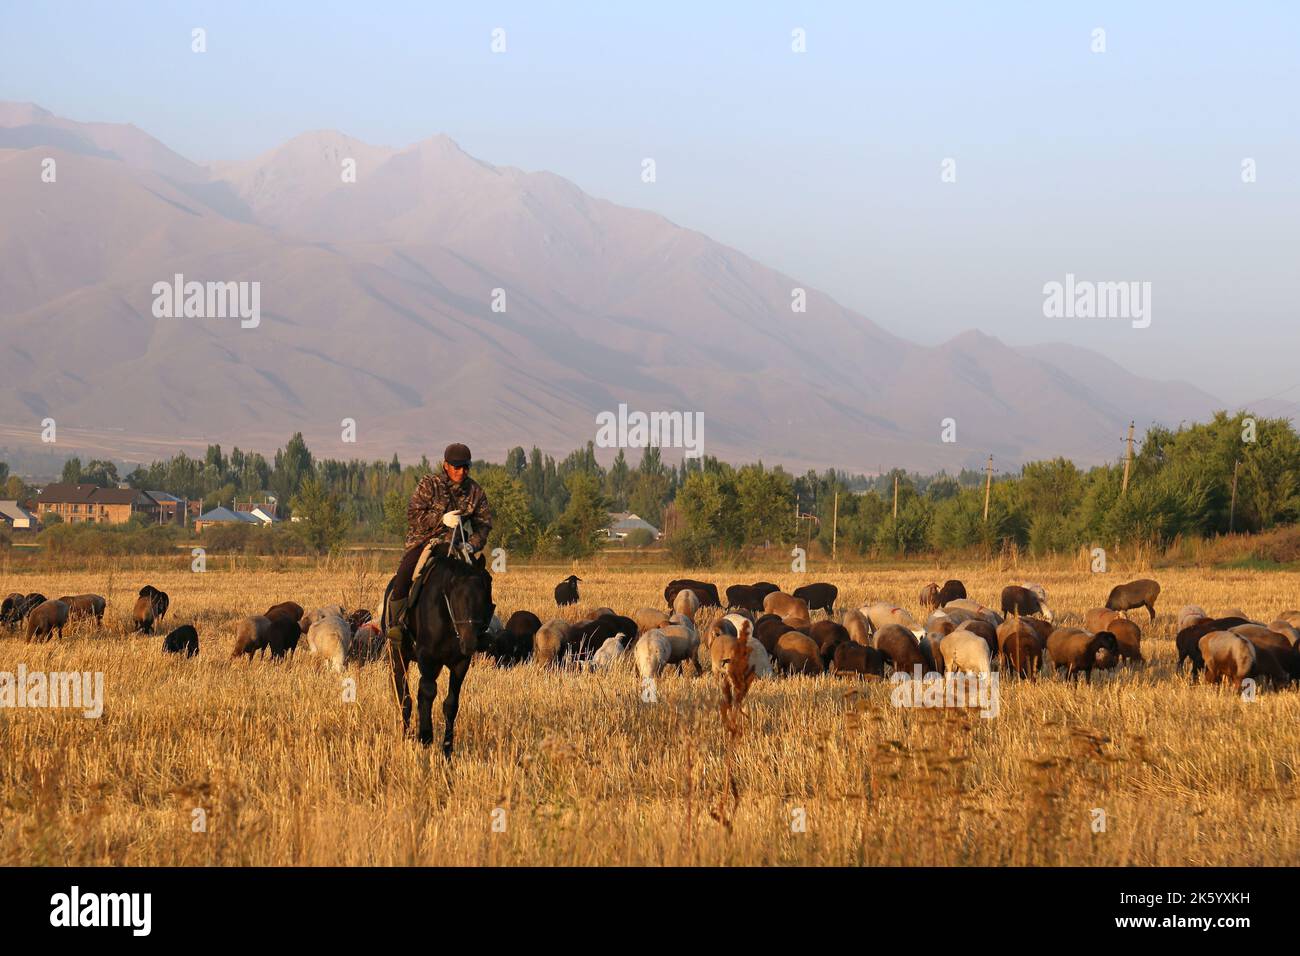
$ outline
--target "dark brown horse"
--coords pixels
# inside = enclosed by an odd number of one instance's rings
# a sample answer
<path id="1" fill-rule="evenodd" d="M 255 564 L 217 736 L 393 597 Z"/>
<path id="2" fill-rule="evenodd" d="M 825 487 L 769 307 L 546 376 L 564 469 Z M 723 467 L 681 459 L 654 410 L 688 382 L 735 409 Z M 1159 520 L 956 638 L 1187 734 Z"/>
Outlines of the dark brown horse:
<path id="1" fill-rule="evenodd" d="M 494 612 L 491 589 L 492 580 L 481 554 L 472 563 L 437 555 L 408 618 L 408 635 L 399 644 L 390 641 L 389 652 L 396 697 L 402 713 L 404 730 L 409 732 L 411 701 L 407 672 L 411 660 L 418 664 L 420 673 L 418 693 L 418 740 L 425 746 L 431 745 L 433 737 L 432 706 L 437 693 L 437 679 L 444 665 L 449 669 L 449 682 L 443 707 L 445 726 L 442 747 L 444 755 L 449 758 L 452 754 L 455 719 L 458 711 L 460 690 L 481 636 L 485 633 Z"/>

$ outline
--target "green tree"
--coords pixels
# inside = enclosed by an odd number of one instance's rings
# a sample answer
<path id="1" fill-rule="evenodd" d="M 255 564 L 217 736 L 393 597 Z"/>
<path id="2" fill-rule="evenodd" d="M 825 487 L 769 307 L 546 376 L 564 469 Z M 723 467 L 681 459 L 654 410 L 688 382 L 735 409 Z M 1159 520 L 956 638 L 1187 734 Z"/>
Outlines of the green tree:
<path id="1" fill-rule="evenodd" d="M 75 484 L 80 482 L 82 473 L 81 464 L 79 457 L 71 457 L 65 461 L 62 471 L 61 480 L 64 483 Z"/>
<path id="2" fill-rule="evenodd" d="M 345 538 L 348 528 L 348 520 L 335 493 L 327 491 L 320 480 L 309 476 L 300 483 L 299 490 L 290 503 L 296 517 L 300 518 L 299 531 L 306 543 L 318 553 L 337 551 Z"/>
<path id="3" fill-rule="evenodd" d="M 554 524 L 553 533 L 559 536 L 561 553 L 569 557 L 585 557 L 596 551 L 601 534 L 608 525 L 608 513 L 600 489 L 599 478 L 587 471 L 574 471 L 567 480 L 568 502 L 564 510 Z"/>

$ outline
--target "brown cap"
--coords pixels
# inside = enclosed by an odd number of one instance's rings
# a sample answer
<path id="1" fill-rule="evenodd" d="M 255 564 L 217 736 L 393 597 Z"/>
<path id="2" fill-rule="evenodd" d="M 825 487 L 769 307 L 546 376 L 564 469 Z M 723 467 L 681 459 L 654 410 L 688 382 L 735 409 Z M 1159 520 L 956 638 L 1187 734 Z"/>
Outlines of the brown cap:
<path id="1" fill-rule="evenodd" d="M 471 454 L 470 450 L 466 445 L 459 443 L 454 443 L 447 446 L 444 452 L 444 461 L 448 464 L 460 467 L 468 466 L 471 461 Z"/>

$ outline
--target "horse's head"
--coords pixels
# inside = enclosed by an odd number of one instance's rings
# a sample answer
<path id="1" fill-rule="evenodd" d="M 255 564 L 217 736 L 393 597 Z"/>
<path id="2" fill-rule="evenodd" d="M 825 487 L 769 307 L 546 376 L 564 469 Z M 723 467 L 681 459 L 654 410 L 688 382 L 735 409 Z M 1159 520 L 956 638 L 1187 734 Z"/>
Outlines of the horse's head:
<path id="1" fill-rule="evenodd" d="M 486 632 L 495 610 L 491 589 L 492 581 L 490 573 L 486 569 L 485 560 L 481 554 L 470 565 L 461 565 L 447 584 L 445 592 L 447 604 L 453 627 L 458 637 L 462 654 L 469 658 L 476 652 L 479 636 Z"/>

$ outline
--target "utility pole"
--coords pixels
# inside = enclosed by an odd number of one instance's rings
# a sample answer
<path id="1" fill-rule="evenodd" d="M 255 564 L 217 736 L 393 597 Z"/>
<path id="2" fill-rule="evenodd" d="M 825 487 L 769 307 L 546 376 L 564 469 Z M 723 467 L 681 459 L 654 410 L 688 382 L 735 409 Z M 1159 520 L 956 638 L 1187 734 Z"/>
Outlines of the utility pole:
<path id="1" fill-rule="evenodd" d="M 1234 462 L 1234 466 L 1231 495 L 1229 533 L 1232 534 L 1234 529 L 1235 511 L 1235 502 L 1237 494 L 1239 459 Z"/>
<path id="2" fill-rule="evenodd" d="M 836 490 L 834 498 L 833 511 L 832 555 L 832 560 L 836 559 L 837 535 L 838 505 L 838 490 Z"/>
<path id="3" fill-rule="evenodd" d="M 984 502 L 983 517 L 983 521 L 987 524 L 989 510 L 991 491 L 991 480 L 993 456 L 989 454 L 986 466 L 986 490 Z"/>
<path id="4" fill-rule="evenodd" d="M 893 518 L 896 522 L 898 514 L 898 489 L 899 481 L 897 472 L 896 471 L 894 476 L 893 497 Z"/>
<path id="5" fill-rule="evenodd" d="M 1133 453 L 1134 429 L 1134 423 L 1131 420 L 1126 441 L 1127 446 L 1121 494 L 1125 494 L 1128 486 L 1131 465 Z"/>

